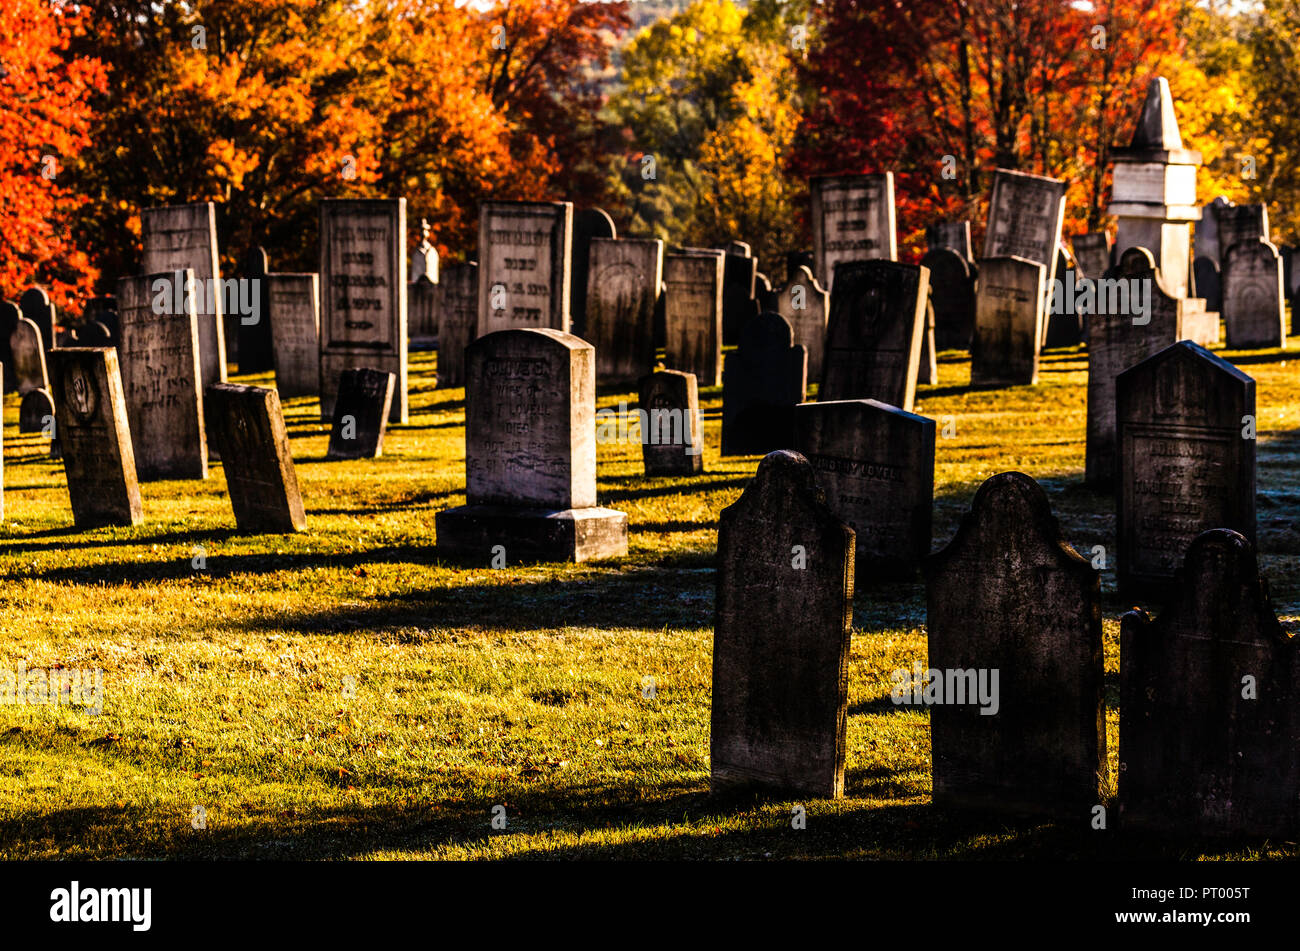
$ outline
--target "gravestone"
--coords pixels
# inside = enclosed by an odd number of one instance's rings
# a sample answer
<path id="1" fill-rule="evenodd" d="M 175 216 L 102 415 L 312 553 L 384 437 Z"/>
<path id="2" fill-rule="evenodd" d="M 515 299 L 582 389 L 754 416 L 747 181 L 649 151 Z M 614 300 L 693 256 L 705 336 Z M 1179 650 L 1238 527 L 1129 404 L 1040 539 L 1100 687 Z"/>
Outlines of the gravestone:
<path id="1" fill-rule="evenodd" d="M 78 345 L 89 348 L 99 348 L 115 346 L 113 334 L 109 328 L 103 322 L 96 320 L 85 324 L 77 330 L 77 337 Z"/>
<path id="2" fill-rule="evenodd" d="M 587 339 L 587 305 L 590 282 L 590 247 L 594 239 L 616 240 L 616 229 L 609 215 L 600 208 L 589 208 L 575 211 L 573 215 L 573 233 L 571 255 L 572 266 L 571 277 L 571 324 L 569 331 Z M 599 379 L 600 369 L 598 364 L 597 373 Z"/>
<path id="3" fill-rule="evenodd" d="M 972 351 L 970 378 L 972 386 L 1000 386 L 1031 385 L 1038 383 L 1040 327 L 1042 320 L 1043 285 L 1046 278 L 1046 269 L 1041 263 L 1016 257 L 983 258 L 976 297 L 976 322 Z"/>
<path id="4" fill-rule="evenodd" d="M 306 520 L 279 397 L 275 389 L 233 384 L 215 384 L 208 387 L 205 394 L 207 429 L 221 459 L 238 532 L 252 534 L 283 534 L 305 530 Z"/>
<path id="5" fill-rule="evenodd" d="M 478 308 L 478 265 L 473 262 L 443 266 L 438 286 L 437 303 L 439 334 L 437 361 L 437 386 L 442 387 L 458 387 L 464 385 L 464 352 L 475 334 Z"/>
<path id="6" fill-rule="evenodd" d="M 926 317 L 929 271 L 924 267 L 879 260 L 841 263 L 837 279 L 844 283 L 832 293 L 819 400 L 876 399 L 912 411 Z"/>
<path id="7" fill-rule="evenodd" d="M 86 301 L 83 311 L 83 319 L 87 324 L 98 322 L 108 329 L 110 335 L 111 345 L 115 346 L 118 339 L 118 332 L 120 324 L 115 297 L 108 295 L 102 297 L 92 298 Z"/>
<path id="8" fill-rule="evenodd" d="M 1218 314 L 1205 311 L 1203 299 L 1174 297 L 1166 291 L 1150 253 L 1143 248 L 1125 251 L 1112 277 L 1129 282 L 1131 287 L 1145 288 L 1149 298 L 1149 318 L 1134 314 L 1131 299 L 1128 309 L 1111 305 L 1124 303 L 1121 297 L 1098 304 L 1096 310 L 1089 314 L 1088 381 L 1086 447 L 1086 483 L 1098 489 L 1112 488 L 1116 473 L 1115 381 L 1120 373 L 1179 340 L 1188 339 L 1207 345 L 1218 338 Z"/>
<path id="9" fill-rule="evenodd" d="M 24 316 L 17 320 L 16 326 L 9 338 L 9 348 L 14 372 L 17 391 L 21 394 L 25 394 L 35 389 L 48 388 L 48 379 L 43 338 L 36 323 Z"/>
<path id="10" fill-rule="evenodd" d="M 934 223 L 926 227 L 927 254 L 947 249 L 955 252 L 964 263 L 973 264 L 974 260 L 971 241 L 970 222 L 966 220 L 959 221 L 951 220 L 942 220 Z"/>
<path id="11" fill-rule="evenodd" d="M 897 246 L 893 172 L 883 174 L 815 177 L 810 181 L 811 215 L 815 261 L 814 274 L 828 291 L 832 291 L 836 266 L 842 263 L 880 259 L 897 261 Z"/>
<path id="12" fill-rule="evenodd" d="M 17 303 L 7 300 L 0 300 L 0 370 L 2 368 L 5 394 L 17 390 L 17 381 L 13 371 L 13 359 L 9 344 L 10 339 L 13 333 L 17 328 L 21 315 L 21 311 Z"/>
<path id="13" fill-rule="evenodd" d="M 1221 277 L 1217 259 L 1212 259 L 1208 257 L 1196 257 L 1193 266 L 1194 279 L 1197 296 L 1205 300 L 1207 310 L 1221 314 L 1223 303 Z"/>
<path id="14" fill-rule="evenodd" d="M 424 283 L 437 285 L 440 279 L 439 269 L 440 259 L 437 249 L 430 240 L 430 226 L 427 218 L 421 218 L 421 242 L 413 253 L 408 278 L 410 284 Z M 412 337 L 416 335 L 412 327 Z"/>
<path id="15" fill-rule="evenodd" d="M 930 551 L 934 479 L 935 421 L 871 399 L 804 403 L 796 408 L 794 447 L 810 461 L 830 509 L 856 531 L 856 563 L 859 583 L 879 577 L 911 578 Z"/>
<path id="16" fill-rule="evenodd" d="M 935 314 L 932 301 L 927 300 L 925 322 L 925 329 L 922 339 L 922 347 L 918 367 L 917 385 L 935 385 L 938 381 L 937 356 L 935 338 Z"/>
<path id="17" fill-rule="evenodd" d="M 723 252 L 695 250 L 664 255 L 664 276 L 665 361 L 668 367 L 695 374 L 700 384 L 706 387 L 721 385 L 722 367 L 722 293 L 725 256 Z"/>
<path id="18" fill-rule="evenodd" d="M 1117 429 L 1118 433 L 1116 513 L 1118 544 L 1117 570 L 1120 592 L 1126 599 L 1166 594 L 1193 538 L 1210 528 L 1229 528 L 1246 536 L 1253 544 L 1255 536 L 1255 381 L 1236 367 L 1190 341 L 1182 339 L 1120 374 L 1116 382 Z"/>
<path id="19" fill-rule="evenodd" d="M 1209 204 L 1201 208 L 1202 215 L 1195 227 L 1195 237 L 1194 244 L 1196 257 L 1205 257 L 1213 261 L 1217 268 L 1221 262 L 1222 252 L 1227 249 L 1221 245 L 1219 237 L 1218 216 L 1218 209 L 1231 206 L 1231 202 L 1226 197 L 1219 195 Z"/>
<path id="20" fill-rule="evenodd" d="M 808 354 L 807 376 L 810 383 L 819 382 L 821 378 L 830 296 L 817 281 L 810 269 L 801 265 L 795 272 L 790 282 L 776 294 L 776 311 L 790 323 L 794 334 L 794 344 L 803 346 Z"/>
<path id="21" fill-rule="evenodd" d="M 571 248 L 574 218 L 572 203 L 484 202 L 480 210 L 478 258 L 479 268 L 477 338 L 499 330 L 551 328 L 568 333 L 571 325 Z"/>
<path id="22" fill-rule="evenodd" d="M 736 241 L 721 249 L 724 255 L 722 302 L 723 323 L 722 340 L 724 345 L 737 344 L 744 325 L 759 314 L 759 305 L 756 298 L 757 276 L 757 263 L 747 243 Z"/>
<path id="23" fill-rule="evenodd" d="M 436 349 L 438 332 L 437 321 L 437 301 L 438 285 L 423 278 L 409 283 L 406 290 L 409 327 L 409 349 L 419 351 Z"/>
<path id="24" fill-rule="evenodd" d="M 935 313 L 935 344 L 938 350 L 969 350 L 972 344 L 975 321 L 975 282 L 969 264 L 952 248 L 933 248 L 921 260 L 921 265 L 930 271 L 930 297 Z"/>
<path id="25" fill-rule="evenodd" d="M 245 315 L 227 315 L 227 334 L 233 323 L 237 347 L 235 356 L 240 374 L 260 373 L 273 370 L 275 361 L 270 313 L 268 268 L 266 251 L 260 247 L 252 247 L 247 254 L 243 270 L 255 307 L 254 313 Z"/>
<path id="26" fill-rule="evenodd" d="M 1018 257 L 1044 266 L 1044 297 L 1041 305 L 1042 317 L 1039 322 L 1040 348 L 1046 327 L 1048 297 L 1056 277 L 1057 252 L 1061 242 L 1065 210 L 1065 182 L 1052 178 L 999 168 L 995 171 L 982 259 L 1005 257 Z"/>
<path id="27" fill-rule="evenodd" d="M 584 561 L 627 554 L 627 514 L 597 506 L 594 348 L 580 338 L 551 329 L 501 331 L 472 342 L 466 352 L 466 505 L 440 512 L 436 517 L 437 545 L 442 553 L 505 565 L 525 560 Z"/>
<path id="28" fill-rule="evenodd" d="M 789 323 L 777 313 L 764 313 L 748 321 L 741 330 L 737 349 L 728 354 L 724 371 L 721 452 L 722 456 L 762 454 L 789 447 L 793 443 L 794 407 L 806 400 L 807 380 L 807 354 L 803 346 L 793 344 L 793 331 Z"/>
<path id="29" fill-rule="evenodd" d="M 587 322 L 584 338 L 595 347 L 597 379 L 599 383 L 633 384 L 653 368 L 655 360 L 654 335 L 654 314 L 663 274 L 663 242 L 655 239 L 617 239 L 596 237 L 589 242 L 587 274 L 589 283 L 585 291 Z"/>
<path id="30" fill-rule="evenodd" d="M 196 290 L 192 272 L 186 271 L 179 276 L 173 273 L 119 278 L 116 286 L 121 318 L 121 341 L 118 348 L 122 383 L 133 446 L 136 471 L 140 480 L 206 478 L 208 457 L 200 379 L 200 348 L 195 296 L 185 290 Z"/>
<path id="31" fill-rule="evenodd" d="M 1222 314 L 1226 330 L 1226 344 L 1229 349 L 1258 349 L 1286 346 L 1286 325 L 1282 262 L 1274 246 L 1265 240 L 1246 240 L 1231 245 L 1225 252 L 1222 281 L 1223 307 Z"/>
<path id="32" fill-rule="evenodd" d="M 393 373 L 367 368 L 351 368 L 344 371 L 340 379 L 327 453 L 328 459 L 380 458 L 396 381 Z"/>
<path id="33" fill-rule="evenodd" d="M 771 281 L 763 272 L 757 272 L 755 278 L 755 293 L 756 305 L 759 312 L 777 312 L 776 294 L 773 289 Z"/>
<path id="34" fill-rule="evenodd" d="M 144 209 L 140 212 L 143 244 L 141 274 L 160 275 L 191 270 L 196 285 L 194 296 L 199 345 L 201 378 L 200 387 L 227 379 L 227 328 L 223 310 L 224 296 L 221 292 L 215 212 L 215 206 L 211 201 L 190 204 Z"/>
<path id="35" fill-rule="evenodd" d="M 45 388 L 29 390 L 22 398 L 19 409 L 19 432 L 23 434 L 50 433 L 54 430 L 49 424 L 55 419 L 55 409 L 50 392 Z"/>
<path id="36" fill-rule="evenodd" d="M 23 293 L 19 300 L 19 306 L 23 316 L 33 322 L 41 332 L 41 340 L 46 349 L 52 348 L 57 337 L 58 322 L 56 305 L 52 303 L 46 290 L 40 287 L 33 287 Z"/>
<path id="37" fill-rule="evenodd" d="M 672 370 L 659 370 L 643 378 L 639 384 L 639 408 L 646 414 L 641 426 L 644 469 L 647 476 L 693 475 L 703 472 L 703 437 L 698 398 L 697 380 L 693 374 Z"/>
<path id="38" fill-rule="evenodd" d="M 1180 836 L 1267 836 L 1293 841 L 1300 828 L 1300 669 L 1295 642 L 1278 623 L 1250 541 L 1235 531 L 1216 528 L 1198 535 L 1189 547 L 1174 598 L 1154 621 L 1141 611 L 1131 611 L 1121 619 L 1119 794 L 1123 826 L 1163 830 Z"/>
<path id="39" fill-rule="evenodd" d="M 1112 250 L 1110 236 L 1106 231 L 1079 234 L 1072 239 L 1072 246 L 1079 276 L 1091 279 L 1103 277 L 1112 267 Z"/>
<path id="40" fill-rule="evenodd" d="M 1049 303 L 1046 314 L 1047 323 L 1043 338 L 1043 348 L 1064 348 L 1078 346 L 1083 340 L 1084 314 L 1076 308 L 1063 306 L 1057 298 L 1054 285 L 1047 293 Z M 1063 291 L 1076 286 L 1078 273 L 1076 267 L 1063 254 L 1059 254 L 1056 271 L 1058 284 Z"/>
<path id="41" fill-rule="evenodd" d="M 1033 479 L 1020 472 L 1005 472 L 989 478 L 977 492 L 952 541 L 926 561 L 928 665 L 944 681 L 930 700 L 934 806 L 1065 817 L 1081 824 L 1089 819 L 1107 771 L 1100 574 L 1064 540 L 1045 493 Z M 981 679 L 988 689 L 974 701 Z"/>
<path id="42" fill-rule="evenodd" d="M 1220 269 L 1221 273 L 1226 263 L 1227 255 L 1232 246 L 1241 241 L 1270 240 L 1270 234 L 1267 205 L 1260 203 L 1241 205 L 1216 205 L 1214 211 L 1216 219 Z"/>
<path id="43" fill-rule="evenodd" d="M 320 299 L 318 274 L 310 273 L 275 273 L 266 275 L 269 321 L 272 337 L 276 387 L 282 399 L 317 396 L 320 384 Z"/>
<path id="44" fill-rule="evenodd" d="M 320 283 L 322 298 L 320 329 L 319 388 L 322 421 L 332 419 L 335 388 L 343 370 L 364 365 L 396 374 L 397 380 L 389 422 L 408 422 L 408 396 L 407 373 L 408 321 L 406 294 L 406 199 L 325 199 L 320 202 Z"/>
<path id="45" fill-rule="evenodd" d="M 110 348 L 52 350 L 53 395 L 56 408 L 56 434 L 64 466 L 75 526 L 80 530 L 108 525 L 131 526 L 141 523 L 143 517 L 132 440 L 117 352 Z"/>
<path id="46" fill-rule="evenodd" d="M 842 798 L 846 747 L 848 664 L 854 576 L 854 532 L 826 507 L 809 462 L 796 452 L 778 451 L 765 457 L 739 499 L 722 511 L 719 517 L 716 610 L 713 644 L 710 755 L 712 793 L 754 788 L 781 797 Z"/>
<path id="47" fill-rule="evenodd" d="M 815 256 L 811 250 L 788 251 L 785 256 L 786 268 L 786 282 L 788 286 L 797 279 L 800 268 L 806 267 L 810 274 L 815 274 Z"/>

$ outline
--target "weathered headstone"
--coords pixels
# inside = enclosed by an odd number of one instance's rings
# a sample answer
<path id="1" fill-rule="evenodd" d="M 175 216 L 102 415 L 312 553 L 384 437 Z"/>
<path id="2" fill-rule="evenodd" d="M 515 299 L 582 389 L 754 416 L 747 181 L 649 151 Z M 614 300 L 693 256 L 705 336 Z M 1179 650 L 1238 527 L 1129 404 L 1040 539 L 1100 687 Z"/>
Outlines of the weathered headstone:
<path id="1" fill-rule="evenodd" d="M 1206 257 L 1213 261 L 1217 268 L 1221 262 L 1223 248 L 1219 241 L 1218 209 L 1231 206 L 1231 202 L 1226 197 L 1219 195 L 1209 204 L 1201 208 L 1202 216 L 1195 226 L 1195 238 L 1194 245 L 1196 257 Z"/>
<path id="2" fill-rule="evenodd" d="M 26 317 L 18 318 L 16 326 L 9 338 L 9 347 L 18 393 L 24 394 L 38 388 L 48 388 L 48 379 L 43 338 L 37 324 Z"/>
<path id="3" fill-rule="evenodd" d="M 930 550 L 934 478 L 935 421 L 874 400 L 850 400 L 801 404 L 796 410 L 794 447 L 810 461 L 830 509 L 856 532 L 856 564 L 859 579 L 913 577 Z"/>
<path id="4" fill-rule="evenodd" d="M 1210 528 L 1230 528 L 1255 541 L 1255 381 L 1236 367 L 1190 341 L 1182 339 L 1120 374 L 1116 381 L 1118 486 L 1116 494 L 1118 549 L 1117 568 L 1120 591 L 1125 598 L 1166 594 L 1193 538 Z"/>
<path id="5" fill-rule="evenodd" d="M 1226 263 L 1227 254 L 1233 245 L 1241 241 L 1270 240 L 1270 232 L 1267 205 L 1262 203 L 1241 205 L 1214 205 L 1214 213 L 1216 218 L 1220 268 L 1221 272 Z"/>
<path id="6" fill-rule="evenodd" d="M 567 333 L 571 326 L 571 249 L 573 229 L 572 203 L 484 202 L 480 210 L 478 262 L 479 279 L 477 337 L 505 329 L 554 329 Z"/>
<path id="7" fill-rule="evenodd" d="M 722 363 L 722 292 L 725 255 L 722 251 L 692 251 L 668 254 L 664 258 L 665 360 L 668 367 L 695 374 L 700 384 L 707 387 L 721 385 Z"/>
<path id="8" fill-rule="evenodd" d="M 1250 541 L 1235 531 L 1215 528 L 1197 536 L 1189 547 L 1174 598 L 1154 621 L 1138 610 L 1122 617 L 1119 776 L 1120 815 L 1124 825 L 1158 829 L 1184 836 L 1254 835 L 1293 840 L 1300 829 L 1300 663 L 1294 639 L 1278 623 Z"/>
<path id="9" fill-rule="evenodd" d="M 327 453 L 327 459 L 377 458 L 381 456 L 388 417 L 396 381 L 393 373 L 367 368 L 351 368 L 341 373 Z"/>
<path id="10" fill-rule="evenodd" d="M 85 529 L 108 525 L 132 526 L 141 523 L 143 516 L 132 441 L 117 353 L 113 348 L 67 349 L 52 350 L 53 392 L 56 407 L 56 437 L 60 446 L 76 528 Z"/>
<path id="11" fill-rule="evenodd" d="M 721 439 L 721 454 L 725 456 L 767 453 L 793 445 L 794 407 L 806 400 L 807 380 L 807 354 L 803 346 L 793 344 L 793 331 L 789 323 L 777 313 L 764 313 L 748 321 L 742 329 L 737 349 L 728 354 L 724 373 Z"/>
<path id="12" fill-rule="evenodd" d="M 1040 307 L 1042 318 L 1039 323 L 1040 347 L 1046 327 L 1047 298 L 1056 275 L 1057 252 L 1061 241 L 1065 210 L 1065 182 L 1048 177 L 1000 169 L 996 169 L 989 205 L 989 214 L 982 259 L 1005 257 L 1018 257 L 1044 266 L 1044 297 Z M 981 263 L 981 283 L 986 278 Z"/>
<path id="13" fill-rule="evenodd" d="M 49 425 L 55 418 L 55 408 L 49 390 L 42 388 L 29 390 L 22 398 L 19 409 L 19 432 L 25 434 L 48 432 L 52 434 L 53 428 Z"/>
<path id="14" fill-rule="evenodd" d="M 1226 330 L 1226 344 L 1229 349 L 1255 349 L 1286 346 L 1286 326 L 1282 263 L 1275 247 L 1264 239 L 1238 241 L 1225 251 L 1222 279 L 1223 307 L 1222 314 Z"/>
<path id="15" fill-rule="evenodd" d="M 1041 263 L 1016 257 L 983 258 L 976 298 L 976 322 L 971 361 L 971 384 L 978 386 L 1032 385 L 1038 382 L 1040 327 L 1042 316 L 1043 285 L 1046 278 L 1046 269 Z"/>
<path id="16" fill-rule="evenodd" d="M 208 387 L 205 394 L 207 429 L 221 459 L 238 531 L 246 533 L 277 534 L 301 531 L 306 528 L 306 520 L 279 397 L 275 389 L 233 384 L 215 384 Z"/>
<path id="17" fill-rule="evenodd" d="M 926 227 L 927 254 L 946 249 L 956 252 L 962 261 L 969 265 L 974 262 L 971 239 L 970 222 L 966 220 L 941 220 Z"/>
<path id="18" fill-rule="evenodd" d="M 921 260 L 921 265 L 930 271 L 930 297 L 934 307 L 936 346 L 938 350 L 969 350 L 973 339 L 975 320 L 975 284 L 970 267 L 957 251 L 950 248 L 933 248 Z"/>
<path id="19" fill-rule="evenodd" d="M 194 296 L 199 343 L 201 386 L 227 380 L 227 335 L 224 317 L 224 295 L 221 291 L 217 241 L 215 205 L 210 201 L 141 210 L 143 249 L 141 273 L 148 275 L 170 274 L 188 269 L 193 273 L 195 288 Z"/>
<path id="20" fill-rule="evenodd" d="M 842 263 L 835 280 L 844 282 L 832 292 L 819 400 L 876 399 L 912 411 L 925 325 L 929 271 L 924 267 L 879 260 Z"/>
<path id="21" fill-rule="evenodd" d="M 815 264 L 814 274 L 828 291 L 833 291 L 837 264 L 879 259 L 891 261 L 897 260 L 897 246 L 893 172 L 883 174 L 824 177 L 814 177 L 810 183 Z"/>
<path id="22" fill-rule="evenodd" d="M 776 312 L 786 319 L 793 329 L 795 345 L 803 345 L 808 355 L 807 375 L 810 383 L 818 382 L 821 377 L 830 296 L 816 280 L 809 268 L 801 266 L 795 273 L 789 284 L 774 294 L 776 301 Z"/>
<path id="23" fill-rule="evenodd" d="M 589 241 L 587 273 L 588 285 L 585 290 L 586 330 L 582 336 L 595 347 L 597 381 L 603 383 L 631 384 L 644 376 L 654 365 L 654 314 L 663 274 L 663 242 L 655 239 L 620 239 L 595 237 Z"/>
<path id="24" fill-rule="evenodd" d="M 268 304 L 268 317 L 272 334 L 276 387 L 282 399 L 318 395 L 320 383 L 320 305 L 319 278 L 316 273 L 276 273 L 266 275 Z"/>
<path id="25" fill-rule="evenodd" d="M 1082 233 L 1071 240 L 1077 268 L 1081 277 L 1092 279 L 1103 277 L 1112 267 L 1112 250 L 1110 236 L 1106 231 Z"/>
<path id="26" fill-rule="evenodd" d="M 325 199 L 320 204 L 320 285 L 322 297 L 320 332 L 320 403 L 322 420 L 332 419 L 336 385 L 343 370 L 364 365 L 396 374 L 397 380 L 389 422 L 405 423 L 408 419 L 408 391 L 407 378 L 408 322 L 406 291 L 406 199 Z"/>
<path id="27" fill-rule="evenodd" d="M 713 649 L 711 728 L 711 789 L 716 793 L 751 787 L 775 795 L 840 798 L 843 794 L 846 745 L 848 662 L 854 574 L 854 532 L 826 507 L 809 462 L 796 452 L 779 451 L 766 456 L 739 500 L 722 511 L 719 520 L 716 613 Z"/>
<path id="28" fill-rule="evenodd" d="M 10 337 L 17 328 L 21 315 L 21 311 L 17 303 L 7 300 L 0 300 L 0 369 L 3 373 L 4 384 L 3 388 L 5 393 L 16 391 L 17 383 L 13 370 L 13 362 L 12 353 L 9 346 Z"/>
<path id="29" fill-rule="evenodd" d="M 41 330 L 41 341 L 47 350 L 53 347 L 57 336 L 58 323 L 56 306 L 50 299 L 47 291 L 40 287 L 33 287 L 23 293 L 19 300 L 19 306 L 23 316 L 33 322 Z"/>
<path id="30" fill-rule="evenodd" d="M 1221 313 L 1223 304 L 1221 276 L 1217 259 L 1212 259 L 1208 257 L 1197 257 L 1193 264 L 1194 281 L 1197 296 L 1205 300 L 1207 310 L 1217 313 Z"/>
<path id="31" fill-rule="evenodd" d="M 443 266 L 438 287 L 437 305 L 439 328 L 439 338 L 437 360 L 437 382 L 439 387 L 457 387 L 465 385 L 464 362 L 465 350 L 475 335 L 478 309 L 478 265 L 473 262 Z"/>
<path id="32" fill-rule="evenodd" d="M 703 471 L 703 435 L 699 407 L 697 382 L 694 374 L 671 370 L 660 370 L 646 376 L 639 382 L 639 407 L 646 415 L 641 425 L 644 468 L 646 476 L 693 475 Z"/>
<path id="33" fill-rule="evenodd" d="M 1067 816 L 1080 823 L 1088 820 L 1107 770 L 1103 685 L 1103 651 L 1099 573 L 1064 540 L 1041 486 L 1022 472 L 1003 472 L 984 482 L 949 545 L 926 560 L 928 668 L 923 680 L 894 700 L 930 703 L 934 805 L 988 811 Z"/>
<path id="34" fill-rule="evenodd" d="M 736 344 L 746 322 L 758 315 L 759 307 L 756 297 L 757 275 L 757 262 L 748 243 L 735 241 L 720 249 L 724 254 L 722 301 L 723 327 L 722 340 L 725 345 Z"/>
<path id="35" fill-rule="evenodd" d="M 1049 303 L 1046 313 L 1046 325 L 1043 335 L 1043 348 L 1061 348 L 1078 346 L 1083 340 L 1084 314 L 1076 308 L 1059 306 L 1054 290 L 1055 285 L 1047 293 Z M 1056 272 L 1058 284 L 1064 289 L 1075 286 L 1078 271 L 1073 262 L 1063 253 L 1058 253 Z"/>
<path id="36" fill-rule="evenodd" d="M 120 278 L 116 285 L 122 325 L 120 346 L 121 376 L 135 457 L 135 467 L 140 480 L 207 478 L 207 447 L 200 380 L 200 351 L 193 271 Z"/>
<path id="37" fill-rule="evenodd" d="M 255 306 L 251 314 L 226 314 L 228 333 L 233 324 L 237 346 L 235 356 L 240 374 L 259 373 L 273 370 L 275 362 L 270 314 L 267 253 L 260 247 L 252 247 L 246 254 L 243 272 Z"/>
<path id="38" fill-rule="evenodd" d="M 572 270 L 571 275 L 571 322 L 569 332 L 590 339 L 587 335 L 588 294 L 590 285 L 590 247 L 594 239 L 616 240 L 617 234 L 613 221 L 606 212 L 598 208 L 588 208 L 573 212 L 573 233 L 571 253 Z M 600 369 L 598 364 L 597 372 L 599 379 Z"/>
<path id="39" fill-rule="evenodd" d="M 439 551 L 504 565 L 532 559 L 581 561 L 627 554 L 627 514 L 597 506 L 594 349 L 580 338 L 551 329 L 501 331 L 475 340 L 466 351 L 466 506 L 439 512 L 435 519 Z"/>

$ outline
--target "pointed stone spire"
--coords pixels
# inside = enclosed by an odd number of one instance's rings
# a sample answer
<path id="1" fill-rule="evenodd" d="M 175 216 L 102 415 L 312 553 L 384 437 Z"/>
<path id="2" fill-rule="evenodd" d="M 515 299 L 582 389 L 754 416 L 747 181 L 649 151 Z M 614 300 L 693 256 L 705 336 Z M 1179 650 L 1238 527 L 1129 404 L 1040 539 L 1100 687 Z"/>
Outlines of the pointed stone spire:
<path id="1" fill-rule="evenodd" d="M 1183 146 L 1169 85 L 1165 78 L 1159 76 L 1150 82 L 1137 126 L 1130 148 L 1168 151 L 1181 150 Z"/>

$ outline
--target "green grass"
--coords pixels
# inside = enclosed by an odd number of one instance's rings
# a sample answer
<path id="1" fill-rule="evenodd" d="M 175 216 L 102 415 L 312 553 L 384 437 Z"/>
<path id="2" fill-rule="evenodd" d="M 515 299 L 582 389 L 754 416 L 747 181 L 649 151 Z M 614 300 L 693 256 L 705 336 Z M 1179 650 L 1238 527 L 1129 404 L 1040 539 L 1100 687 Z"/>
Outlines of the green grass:
<path id="1" fill-rule="evenodd" d="M 434 389 L 432 354 L 412 355 L 410 425 L 390 427 L 382 460 L 324 463 L 327 435 L 313 400 L 292 400 L 285 409 L 310 529 L 296 537 L 236 534 L 219 464 L 206 482 L 165 482 L 142 485 L 146 521 L 138 528 L 73 531 L 61 464 L 49 460 L 45 439 L 17 434 L 17 397 L 5 399 L 5 521 L 0 528 L 0 666 L 103 668 L 106 704 L 100 716 L 62 706 L 0 706 L 0 858 L 736 858 L 1295 857 L 1295 843 L 1170 844 L 1087 827 L 945 815 L 930 805 L 928 716 L 887 703 L 890 671 L 925 657 L 924 590 L 919 582 L 858 591 L 850 674 L 846 799 L 807 802 L 807 830 L 791 830 L 791 802 L 710 799 L 708 757 L 714 550 L 718 512 L 737 498 L 758 459 L 718 459 L 719 390 L 704 390 L 707 474 L 697 479 L 643 477 L 639 445 L 600 446 L 599 502 L 629 513 L 629 556 L 593 565 L 473 568 L 438 559 L 433 514 L 464 501 L 464 391 Z M 939 385 L 920 389 L 916 412 L 955 419 L 956 436 L 937 442 L 935 547 L 946 543 L 981 480 L 1001 470 L 1021 469 L 1043 482 L 1068 538 L 1080 551 L 1114 543 L 1112 501 L 1083 488 L 1086 360 L 1080 350 L 1048 353 L 1039 386 L 968 393 L 969 363 L 961 353 L 941 354 Z M 1300 537 L 1293 526 L 1300 499 L 1296 353 L 1265 350 L 1236 360 L 1259 381 L 1259 540 L 1277 608 L 1286 619 L 1300 615 Z M 1119 604 L 1109 569 L 1104 575 L 1108 730 L 1113 784 L 1117 738 Z M 207 808 L 207 829 L 191 828 L 192 806 Z M 614 407 L 631 393 L 601 392 L 597 405 Z M 506 807 L 507 829 L 490 827 L 495 805 Z M 645 677 L 655 680 L 654 698 L 641 696 Z"/>

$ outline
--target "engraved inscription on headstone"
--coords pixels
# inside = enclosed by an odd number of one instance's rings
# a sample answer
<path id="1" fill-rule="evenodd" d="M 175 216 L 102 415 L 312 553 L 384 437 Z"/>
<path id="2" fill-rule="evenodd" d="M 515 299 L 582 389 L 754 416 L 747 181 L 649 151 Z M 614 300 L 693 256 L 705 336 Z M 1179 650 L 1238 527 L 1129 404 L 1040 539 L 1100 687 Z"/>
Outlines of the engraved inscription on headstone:
<path id="1" fill-rule="evenodd" d="M 983 258 L 976 297 L 976 321 L 971 363 L 971 384 L 978 386 L 1004 386 L 1036 384 L 1038 379 L 1042 313 L 1040 306 L 1046 269 L 1037 262 L 1014 257 Z"/>
<path id="2" fill-rule="evenodd" d="M 477 336 L 508 329 L 554 329 L 568 333 L 571 325 L 571 249 L 573 229 L 573 208 L 572 203 L 484 202 L 480 210 L 478 259 L 479 279 Z"/>
<path id="3" fill-rule="evenodd" d="M 876 259 L 897 260 L 897 248 L 893 172 L 873 175 L 814 177 L 810 183 L 815 266 L 814 272 L 819 281 L 828 291 L 832 291 L 836 266 L 842 262 L 857 262 Z"/>

